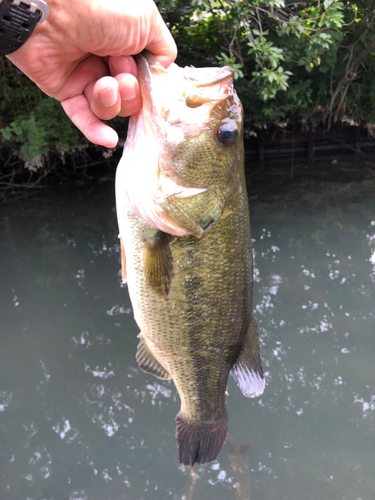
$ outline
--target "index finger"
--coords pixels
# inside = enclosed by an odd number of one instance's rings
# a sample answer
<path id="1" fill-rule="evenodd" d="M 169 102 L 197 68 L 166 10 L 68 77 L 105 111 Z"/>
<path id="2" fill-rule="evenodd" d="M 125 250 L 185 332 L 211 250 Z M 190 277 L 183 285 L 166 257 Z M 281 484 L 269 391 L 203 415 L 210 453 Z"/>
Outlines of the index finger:
<path id="1" fill-rule="evenodd" d="M 61 102 L 63 108 L 66 113 L 79 130 L 85 135 L 88 140 L 95 144 L 98 144 L 108 148 L 112 148 L 116 146 L 118 142 L 118 135 L 113 129 L 100 121 L 90 108 L 89 103 L 84 95 L 82 94 L 66 99 Z"/>

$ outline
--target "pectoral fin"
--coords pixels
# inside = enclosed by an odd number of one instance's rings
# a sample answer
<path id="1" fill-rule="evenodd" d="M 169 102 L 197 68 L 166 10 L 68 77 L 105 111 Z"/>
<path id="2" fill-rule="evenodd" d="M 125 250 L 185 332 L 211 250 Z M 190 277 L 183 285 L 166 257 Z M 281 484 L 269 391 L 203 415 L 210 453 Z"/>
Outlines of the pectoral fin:
<path id="1" fill-rule="evenodd" d="M 173 272 L 173 265 L 172 254 L 169 246 L 170 236 L 162 232 L 158 232 L 155 241 L 152 243 L 145 241 L 144 260 L 144 266 L 146 282 L 149 287 L 160 297 L 165 298 L 168 294 L 170 289 Z"/>
<path id="2" fill-rule="evenodd" d="M 122 276 L 122 282 L 126 283 L 127 279 L 126 260 L 126 257 L 125 250 L 122 238 L 120 237 L 121 254 L 121 258 Z"/>
<path id="3" fill-rule="evenodd" d="M 159 363 L 149 349 L 142 337 L 137 347 L 136 360 L 141 370 L 145 372 L 153 375 L 161 379 L 171 379 L 171 377 L 167 370 Z"/>
<path id="4" fill-rule="evenodd" d="M 248 397 L 254 397 L 259 396 L 264 392 L 265 383 L 259 345 L 259 338 L 257 326 L 254 316 L 252 316 L 251 322 L 248 330 L 245 336 L 243 346 L 240 354 L 232 368 L 232 373 L 235 380 L 244 395 Z"/>

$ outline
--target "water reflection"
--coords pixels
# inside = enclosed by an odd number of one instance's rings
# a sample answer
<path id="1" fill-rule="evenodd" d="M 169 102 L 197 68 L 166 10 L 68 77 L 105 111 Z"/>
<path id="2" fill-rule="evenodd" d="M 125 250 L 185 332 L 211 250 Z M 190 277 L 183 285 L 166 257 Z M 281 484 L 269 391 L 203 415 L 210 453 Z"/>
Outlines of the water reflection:
<path id="1" fill-rule="evenodd" d="M 227 401 L 231 434 L 217 462 L 195 468 L 195 472 L 178 464 L 174 435 L 174 418 L 179 409 L 178 395 L 172 383 L 141 373 L 135 361 L 138 329 L 134 322 L 126 287 L 120 283 L 119 249 L 112 188 L 99 187 L 88 195 L 73 193 L 1 207 L 0 218 L 0 338 L 0 500 L 48 500 L 66 498 L 73 500 L 165 499 L 198 500 L 326 498 L 335 499 L 372 498 L 375 487 L 373 476 L 373 455 L 375 390 L 373 385 L 375 253 L 374 182 L 353 182 L 344 190 L 345 180 L 319 182 L 313 169 L 293 178 L 277 170 L 267 174 L 267 185 L 262 176 L 250 178 L 250 198 L 255 259 L 254 298 L 267 380 L 266 391 L 259 400 L 244 399 L 233 380 L 229 380 Z"/>

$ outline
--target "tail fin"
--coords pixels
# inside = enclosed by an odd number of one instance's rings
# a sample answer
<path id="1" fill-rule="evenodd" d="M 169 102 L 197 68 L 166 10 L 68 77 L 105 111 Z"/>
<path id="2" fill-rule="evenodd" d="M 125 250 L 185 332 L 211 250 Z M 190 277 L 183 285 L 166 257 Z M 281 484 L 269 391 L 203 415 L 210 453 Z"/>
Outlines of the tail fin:
<path id="1" fill-rule="evenodd" d="M 180 463 L 187 465 L 192 466 L 196 463 L 201 464 L 209 463 L 217 458 L 225 442 L 228 432 L 228 415 L 225 408 L 225 412 L 220 419 L 211 423 L 205 423 L 190 421 L 181 416 L 180 413 L 176 416 L 176 437 Z"/>

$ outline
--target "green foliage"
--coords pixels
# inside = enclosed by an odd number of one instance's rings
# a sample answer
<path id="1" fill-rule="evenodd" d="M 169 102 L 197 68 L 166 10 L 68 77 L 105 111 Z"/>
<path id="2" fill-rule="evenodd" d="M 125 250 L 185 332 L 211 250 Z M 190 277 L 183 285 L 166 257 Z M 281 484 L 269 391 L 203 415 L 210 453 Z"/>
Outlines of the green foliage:
<path id="1" fill-rule="evenodd" d="M 156 0 L 159 8 L 177 43 L 179 54 L 177 63 L 181 65 L 206 66 L 229 65 L 233 68 L 236 87 L 245 108 L 246 127 L 263 127 L 271 124 L 302 123 L 308 127 L 322 121 L 328 129 L 335 121 L 367 121 L 369 131 L 375 129 L 375 80 L 374 76 L 375 48 L 375 0 L 358 0 L 351 2 L 334 0 Z M 0 58 L 0 83 L 3 95 L 0 101 L 0 136 L 3 146 L 32 165 L 40 165 L 45 157 L 51 153 L 63 153 L 88 143 L 66 116 L 60 104 L 46 96 L 5 58 Z M 124 119 L 119 123 L 115 120 L 110 123 L 124 136 Z"/>
<path id="2" fill-rule="evenodd" d="M 231 57 L 226 54 L 222 52 L 217 56 L 216 57 L 218 61 L 221 66 L 230 66 L 233 70 L 233 77 L 235 81 L 239 78 L 243 78 L 244 75 L 242 71 L 242 65 L 236 61 L 235 57 Z"/>
<path id="3" fill-rule="evenodd" d="M 47 155 L 52 152 L 66 152 L 82 143 L 81 135 L 65 114 L 60 103 L 46 96 L 27 78 L 2 57 L 2 70 L 0 76 L 0 84 L 3 89 L 4 96 L 0 101 L 0 134 L 2 146 L 12 148 L 15 155 L 24 160 L 30 160 Z"/>
<path id="4" fill-rule="evenodd" d="M 332 123 L 348 116 L 375 121 L 374 80 L 365 76 L 373 68 L 375 53 L 375 3 L 362 0 L 351 2 L 336 0 L 305 1 L 279 0 L 159 0 L 158 5 L 176 40 L 179 51 L 178 63 L 199 66 L 217 64 L 233 66 L 237 88 L 245 108 L 248 125 L 260 126 L 281 122 L 302 121 L 306 123 L 321 121 L 329 128 Z"/>

